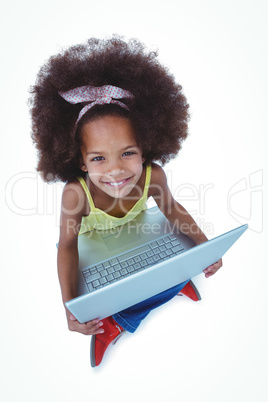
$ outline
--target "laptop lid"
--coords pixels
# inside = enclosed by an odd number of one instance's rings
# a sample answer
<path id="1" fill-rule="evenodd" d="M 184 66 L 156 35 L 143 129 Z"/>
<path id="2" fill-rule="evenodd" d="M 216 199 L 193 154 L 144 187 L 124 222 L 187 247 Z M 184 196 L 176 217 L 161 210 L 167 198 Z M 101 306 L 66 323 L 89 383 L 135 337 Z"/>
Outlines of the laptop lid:
<path id="1" fill-rule="evenodd" d="M 102 319 L 140 302 L 199 274 L 207 267 L 220 259 L 249 226 L 244 225 L 197 246 L 187 237 L 181 234 L 174 233 L 171 225 L 156 206 L 141 213 L 132 223 L 120 227 L 112 231 L 98 232 L 89 232 L 88 234 L 79 236 L 78 246 L 79 252 L 79 296 L 65 303 L 66 306 L 81 323 L 97 318 Z M 169 259 L 157 262 L 151 266 L 108 285 L 89 293 L 82 274 L 83 269 L 129 252 L 134 254 L 144 247 L 145 241 L 153 241 L 168 233 L 173 233 L 183 245 L 184 250 L 179 254 Z"/>

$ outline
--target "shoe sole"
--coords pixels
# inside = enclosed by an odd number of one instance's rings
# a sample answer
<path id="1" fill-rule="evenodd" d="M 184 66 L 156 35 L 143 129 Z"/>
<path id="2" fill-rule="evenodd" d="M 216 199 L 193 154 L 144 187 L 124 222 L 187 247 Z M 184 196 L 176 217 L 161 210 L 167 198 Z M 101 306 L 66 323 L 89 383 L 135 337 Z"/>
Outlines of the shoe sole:
<path id="1" fill-rule="evenodd" d="M 198 290 L 192 281 L 190 279 L 190 282 L 189 282 L 194 290 L 195 293 L 198 299 L 198 301 L 202 300 L 202 298 Z"/>
<path id="2" fill-rule="evenodd" d="M 94 335 L 93 334 L 91 338 L 90 353 L 90 359 L 91 367 L 96 367 L 95 354 L 95 340 L 96 336 Z"/>
<path id="3" fill-rule="evenodd" d="M 202 298 L 198 290 L 192 281 L 190 279 L 189 283 L 192 287 L 198 299 L 197 301 L 203 300 L 202 299 Z M 178 293 L 177 296 L 185 296 L 181 293 Z M 194 301 L 196 301 L 195 299 Z"/>

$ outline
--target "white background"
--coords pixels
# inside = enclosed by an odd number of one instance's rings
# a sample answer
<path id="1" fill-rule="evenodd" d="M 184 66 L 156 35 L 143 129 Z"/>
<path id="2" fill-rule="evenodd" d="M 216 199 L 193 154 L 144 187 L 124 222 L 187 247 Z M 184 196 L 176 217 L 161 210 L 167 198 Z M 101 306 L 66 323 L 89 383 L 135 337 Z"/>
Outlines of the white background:
<path id="1" fill-rule="evenodd" d="M 2 252 L 0 295 L 1 299 L 1 399 L 6 402 L 29 401 L 114 401 L 181 400 L 185 402 L 267 401 L 267 272 L 266 251 L 267 235 L 263 210 L 267 169 L 267 37 L 267 2 L 263 0 L 176 0 L 97 1 L 83 0 L 14 1 L 1 5 L 1 181 L 7 197 L 1 196 Z M 114 33 L 138 38 L 152 49 L 159 48 L 159 57 L 182 85 L 191 107 L 190 134 L 179 157 L 165 168 L 167 172 L 172 190 L 180 202 L 187 207 L 210 238 L 246 222 L 251 227 L 226 255 L 222 270 L 209 280 L 200 275 L 195 281 L 203 297 L 199 303 L 178 297 L 152 314 L 134 335 L 128 334 L 109 350 L 101 366 L 95 369 L 90 368 L 89 355 L 90 338 L 67 331 L 56 271 L 56 243 L 58 239 L 58 216 L 62 185 L 44 185 L 35 172 L 36 156 L 30 137 L 30 119 L 27 103 L 29 87 L 34 84 L 37 71 L 49 56 L 56 53 L 63 47 L 83 42 L 91 36 L 106 37 Z"/>

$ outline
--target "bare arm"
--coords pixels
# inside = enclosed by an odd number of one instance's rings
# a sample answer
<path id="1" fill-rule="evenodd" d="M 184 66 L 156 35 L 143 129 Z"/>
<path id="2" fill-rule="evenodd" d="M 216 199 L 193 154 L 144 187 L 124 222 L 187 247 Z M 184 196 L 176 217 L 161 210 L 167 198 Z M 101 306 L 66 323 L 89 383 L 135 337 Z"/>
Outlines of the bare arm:
<path id="1" fill-rule="evenodd" d="M 78 258 L 79 260 L 77 244 L 82 217 L 85 211 L 85 196 L 79 184 L 77 183 L 70 183 L 65 186 L 63 193 L 61 215 L 60 236 L 58 248 L 58 256 L 57 260 L 59 281 L 61 289 L 63 303 L 77 296 Z M 76 331 L 87 335 L 91 335 L 103 332 L 99 328 L 103 323 L 97 319 L 84 324 L 79 323 L 66 307 L 65 307 L 68 324 L 68 326 L 71 331 Z"/>
<path id="2" fill-rule="evenodd" d="M 157 165 L 153 165 L 152 173 L 151 188 L 149 195 L 152 195 L 156 202 L 159 208 L 173 225 L 183 233 L 189 237 L 198 245 L 208 240 L 206 236 L 186 209 L 174 199 L 168 186 L 165 173 L 161 167 Z M 218 262 L 212 265 L 205 270 L 204 271 L 206 277 L 213 275 L 222 265 L 222 260 L 219 260 Z"/>

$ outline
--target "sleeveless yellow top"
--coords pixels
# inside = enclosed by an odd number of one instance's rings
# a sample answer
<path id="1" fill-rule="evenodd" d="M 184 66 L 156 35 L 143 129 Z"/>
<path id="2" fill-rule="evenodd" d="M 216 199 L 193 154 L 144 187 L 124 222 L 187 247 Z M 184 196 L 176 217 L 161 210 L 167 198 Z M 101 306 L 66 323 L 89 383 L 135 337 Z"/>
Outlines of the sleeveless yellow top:
<path id="1" fill-rule="evenodd" d="M 81 185 L 84 190 L 88 200 L 90 208 L 90 214 L 82 217 L 80 232 L 79 235 L 95 229 L 99 230 L 103 230 L 112 229 L 116 227 L 127 223 L 136 217 L 139 213 L 147 208 L 146 204 L 148 197 L 148 192 L 150 184 L 151 176 L 151 165 L 146 166 L 146 174 L 144 190 L 142 196 L 131 209 L 126 215 L 120 218 L 112 216 L 99 209 L 95 207 L 92 197 L 84 179 L 80 177 L 78 179 Z"/>

